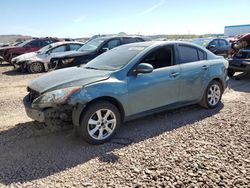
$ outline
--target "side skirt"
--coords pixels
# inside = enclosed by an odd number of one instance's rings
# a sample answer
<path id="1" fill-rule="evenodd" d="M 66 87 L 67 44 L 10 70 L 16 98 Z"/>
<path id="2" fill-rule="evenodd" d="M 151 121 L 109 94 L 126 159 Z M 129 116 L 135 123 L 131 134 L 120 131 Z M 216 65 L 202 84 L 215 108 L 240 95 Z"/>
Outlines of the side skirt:
<path id="1" fill-rule="evenodd" d="M 125 122 L 136 119 L 150 115 L 156 114 L 161 112 L 166 111 L 177 109 L 179 108 L 188 106 L 193 105 L 199 103 L 199 101 L 191 101 L 193 102 L 176 103 L 169 105 L 168 105 L 161 107 L 155 109 L 142 112 L 139 113 L 134 115 L 128 116 L 124 118 L 124 122 Z"/>

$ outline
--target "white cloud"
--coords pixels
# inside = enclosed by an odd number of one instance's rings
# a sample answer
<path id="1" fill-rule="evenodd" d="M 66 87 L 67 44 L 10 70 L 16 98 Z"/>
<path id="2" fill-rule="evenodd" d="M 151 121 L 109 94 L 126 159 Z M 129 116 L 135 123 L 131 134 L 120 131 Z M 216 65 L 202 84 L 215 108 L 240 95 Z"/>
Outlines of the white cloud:
<path id="1" fill-rule="evenodd" d="M 83 22 L 86 18 L 86 16 L 81 16 L 76 18 L 72 21 L 75 23 L 78 23 Z"/>
<path id="2" fill-rule="evenodd" d="M 161 1 L 147 9 L 140 13 L 138 14 L 141 16 L 148 14 L 154 11 L 161 6 L 167 1 L 165 0 L 159 0 Z"/>

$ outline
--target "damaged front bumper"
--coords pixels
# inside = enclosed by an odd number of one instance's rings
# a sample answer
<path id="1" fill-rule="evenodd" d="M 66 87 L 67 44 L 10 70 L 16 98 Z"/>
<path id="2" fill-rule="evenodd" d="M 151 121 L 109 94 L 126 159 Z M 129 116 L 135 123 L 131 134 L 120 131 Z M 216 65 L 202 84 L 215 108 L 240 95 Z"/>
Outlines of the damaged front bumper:
<path id="1" fill-rule="evenodd" d="M 32 108 L 31 103 L 29 99 L 29 95 L 27 95 L 23 100 L 23 102 L 27 116 L 34 120 L 41 122 L 45 122 L 45 112 L 43 110 L 39 110 Z"/>
<path id="2" fill-rule="evenodd" d="M 14 70 L 19 71 L 26 72 L 27 70 L 27 66 L 26 62 L 17 62 L 13 61 L 11 62 L 14 68 Z"/>
<path id="3" fill-rule="evenodd" d="M 43 109 L 39 109 L 35 108 L 32 107 L 32 103 L 29 95 L 28 95 L 24 97 L 23 102 L 27 116 L 34 120 L 39 122 L 43 122 L 47 124 L 48 125 L 58 125 L 62 126 L 66 124 L 68 124 L 68 122 L 72 122 L 72 113 L 73 107 L 69 105 L 65 105 Z"/>

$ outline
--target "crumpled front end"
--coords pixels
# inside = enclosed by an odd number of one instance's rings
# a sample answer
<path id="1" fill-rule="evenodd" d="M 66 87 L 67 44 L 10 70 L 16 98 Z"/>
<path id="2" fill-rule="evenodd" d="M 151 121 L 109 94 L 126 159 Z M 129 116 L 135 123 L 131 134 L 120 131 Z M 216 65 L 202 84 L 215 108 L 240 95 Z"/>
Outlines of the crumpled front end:
<path id="1" fill-rule="evenodd" d="M 52 103 L 50 107 L 39 108 L 39 105 L 36 105 L 36 100 L 43 95 L 33 90 L 28 88 L 29 94 L 24 97 L 23 102 L 27 116 L 34 120 L 39 122 L 43 122 L 48 125 L 61 125 L 59 126 L 68 125 L 72 120 L 72 113 L 73 107 L 69 105 L 65 104 L 59 104 L 56 106 Z"/>

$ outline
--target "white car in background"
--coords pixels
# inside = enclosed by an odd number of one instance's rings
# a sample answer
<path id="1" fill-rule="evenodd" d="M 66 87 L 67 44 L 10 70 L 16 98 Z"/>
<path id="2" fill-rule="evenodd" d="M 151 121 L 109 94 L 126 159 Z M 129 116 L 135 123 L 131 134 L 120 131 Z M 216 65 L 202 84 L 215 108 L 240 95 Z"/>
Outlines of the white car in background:
<path id="1" fill-rule="evenodd" d="M 44 71 L 48 71 L 48 64 L 53 57 L 64 54 L 67 55 L 67 53 L 78 50 L 84 43 L 71 41 L 69 42 L 58 42 L 50 44 L 44 47 L 36 52 L 27 53 L 14 58 L 13 58 L 11 62 L 14 67 L 14 69 L 20 71 L 24 72 L 28 71 L 30 73 L 39 73 Z"/>

